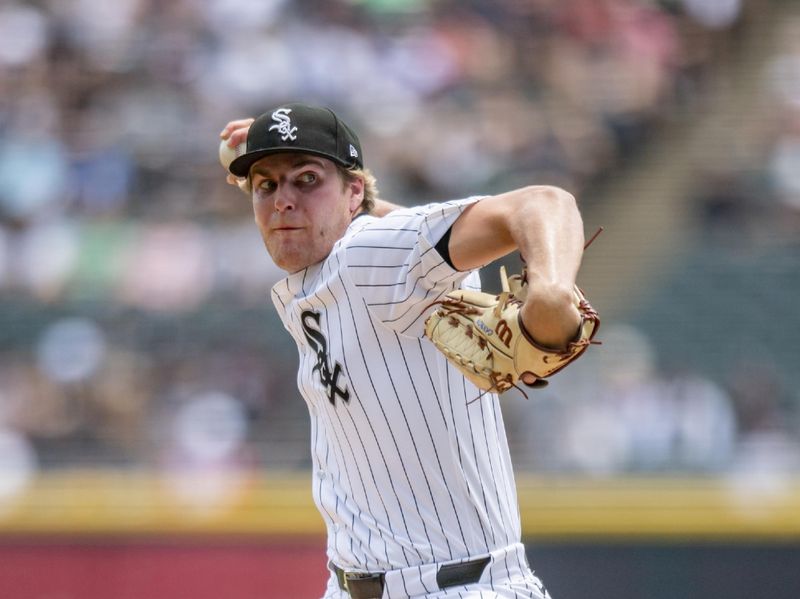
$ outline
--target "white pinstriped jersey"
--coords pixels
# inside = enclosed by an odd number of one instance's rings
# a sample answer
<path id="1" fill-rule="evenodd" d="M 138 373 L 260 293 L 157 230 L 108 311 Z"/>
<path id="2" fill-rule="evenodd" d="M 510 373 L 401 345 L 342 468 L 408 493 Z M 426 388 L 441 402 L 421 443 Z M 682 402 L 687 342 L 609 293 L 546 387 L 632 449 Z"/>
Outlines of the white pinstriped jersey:
<path id="1" fill-rule="evenodd" d="M 297 384 L 310 409 L 314 499 L 328 528 L 328 557 L 341 568 L 365 571 L 383 571 L 481 554 L 519 542 L 521 534 L 517 497 L 499 402 L 495 394 L 481 394 L 423 337 L 424 321 L 432 303 L 457 286 L 480 287 L 479 274 L 455 271 L 433 247 L 468 204 L 478 199 L 470 199 L 397 210 L 382 218 L 362 216 L 355 219 L 324 261 L 295 273 L 275 285 L 272 296 L 281 318 L 298 345 L 300 360 Z"/>

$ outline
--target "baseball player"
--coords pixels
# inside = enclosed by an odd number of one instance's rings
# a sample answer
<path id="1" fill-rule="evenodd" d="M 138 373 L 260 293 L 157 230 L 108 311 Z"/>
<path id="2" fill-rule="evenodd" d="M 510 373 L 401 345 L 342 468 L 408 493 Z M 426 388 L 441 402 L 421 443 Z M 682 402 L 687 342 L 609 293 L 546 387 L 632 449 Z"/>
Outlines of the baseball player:
<path id="1" fill-rule="evenodd" d="M 256 119 L 231 121 L 220 134 L 229 149 L 242 147 L 229 166 L 229 179 L 251 195 L 255 219 L 270 257 L 288 275 L 272 288 L 272 300 L 299 351 L 298 385 L 310 413 L 313 496 L 327 528 L 330 577 L 323 598 L 488 598 L 550 597 L 525 560 L 513 472 L 497 393 L 475 384 L 426 337 L 426 322 L 434 306 L 455 305 L 447 294 L 479 291 L 478 268 L 512 251 L 519 251 L 527 265 L 527 295 L 517 305 L 521 326 L 539 345 L 561 351 L 572 343 L 584 320 L 572 294 L 583 250 L 582 221 L 573 196 L 554 187 L 529 187 L 490 197 L 476 197 L 408 208 L 378 200 L 374 177 L 364 167 L 363 151 L 355 132 L 329 109 L 292 102 L 267 111 Z"/>

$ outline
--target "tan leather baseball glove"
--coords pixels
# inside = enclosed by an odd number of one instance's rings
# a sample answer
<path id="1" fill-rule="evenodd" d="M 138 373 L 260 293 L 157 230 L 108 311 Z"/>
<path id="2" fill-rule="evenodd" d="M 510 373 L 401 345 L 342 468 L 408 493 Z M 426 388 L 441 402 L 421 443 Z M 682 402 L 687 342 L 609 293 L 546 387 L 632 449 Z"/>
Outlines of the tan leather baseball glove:
<path id="1" fill-rule="evenodd" d="M 593 341 L 600 324 L 599 318 L 578 287 L 574 287 L 574 300 L 582 319 L 578 336 L 563 349 L 552 349 L 537 344 L 523 327 L 520 317 L 520 309 L 528 290 L 525 273 L 508 278 L 504 266 L 500 269 L 502 292 L 498 295 L 466 290 L 451 291 L 427 319 L 425 325 L 425 334 L 453 365 L 483 391 L 504 392 L 520 382 L 533 387 L 540 387 L 547 384 L 546 378 L 562 369 L 580 356 Z"/>

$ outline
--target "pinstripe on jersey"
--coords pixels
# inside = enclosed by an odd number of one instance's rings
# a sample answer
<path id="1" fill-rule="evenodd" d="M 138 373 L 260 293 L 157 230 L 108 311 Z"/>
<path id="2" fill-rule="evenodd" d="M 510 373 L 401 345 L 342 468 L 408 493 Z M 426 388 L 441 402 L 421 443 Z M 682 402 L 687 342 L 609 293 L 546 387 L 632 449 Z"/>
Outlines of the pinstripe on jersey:
<path id="1" fill-rule="evenodd" d="M 471 199 L 398 210 L 382 218 L 364 216 L 356 218 L 325 260 L 290 276 L 273 287 L 273 300 L 299 351 L 298 386 L 307 403 L 311 419 L 314 499 L 328 528 L 328 557 L 341 568 L 366 571 L 383 571 L 477 555 L 518 542 L 521 534 L 515 487 L 498 397 L 490 393 L 468 404 L 480 394 L 422 335 L 429 304 L 457 286 L 479 287 L 478 274 L 454 271 L 433 247 L 466 206 L 478 198 Z"/>

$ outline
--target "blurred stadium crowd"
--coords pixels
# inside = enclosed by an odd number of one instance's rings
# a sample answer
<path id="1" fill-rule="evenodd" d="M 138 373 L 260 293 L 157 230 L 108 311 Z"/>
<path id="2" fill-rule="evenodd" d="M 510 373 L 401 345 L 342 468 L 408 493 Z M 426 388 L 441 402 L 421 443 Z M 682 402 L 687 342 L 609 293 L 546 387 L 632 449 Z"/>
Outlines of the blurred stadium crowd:
<path id="1" fill-rule="evenodd" d="M 255 115 L 270 105 L 297 97 L 334 106 L 355 124 L 384 197 L 405 204 L 440 200 L 538 182 L 565 186 L 591 208 L 593 187 L 631 162 L 662 128 L 702 110 L 708 79 L 767 0 L 173 0 L 4 0 L 0 2 L 0 462 L 8 489 L 36 469 L 105 465 L 156 468 L 306 466 L 306 411 L 294 387 L 294 350 L 271 310 L 267 291 L 280 274 L 269 262 L 251 220 L 248 201 L 228 187 L 216 159 L 217 133 L 230 118 Z M 534 470 L 615 473 L 630 471 L 720 471 L 729 467 L 748 429 L 779 425 L 790 445 L 799 439 L 783 394 L 763 404 L 770 385 L 743 380 L 739 388 L 696 372 L 668 375 L 658 369 L 657 349 L 643 332 L 629 326 L 610 327 L 605 334 L 627 352 L 624 373 L 591 359 L 573 381 L 554 382 L 549 393 L 511 408 L 511 440 L 519 462 Z M 757 121 L 758 159 L 745 170 L 722 164 L 701 178 L 697 188 L 698 220 L 727 238 L 764 240 L 775 227 L 798 239 L 800 210 L 800 23 L 786 23 L 783 43 L 762 76 L 763 117 Z"/>

